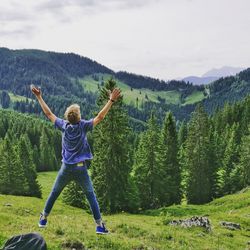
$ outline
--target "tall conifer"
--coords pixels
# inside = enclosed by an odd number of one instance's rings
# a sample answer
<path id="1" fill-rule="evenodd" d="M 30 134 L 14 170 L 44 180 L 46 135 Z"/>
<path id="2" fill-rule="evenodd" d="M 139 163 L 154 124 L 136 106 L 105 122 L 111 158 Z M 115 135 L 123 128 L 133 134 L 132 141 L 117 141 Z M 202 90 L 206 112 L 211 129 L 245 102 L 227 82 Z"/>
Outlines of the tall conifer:
<path id="1" fill-rule="evenodd" d="M 161 195 L 159 191 L 161 190 L 162 184 L 162 178 L 160 169 L 158 165 L 157 156 L 159 140 L 159 128 L 157 124 L 155 116 L 152 114 L 148 121 L 148 129 L 140 135 L 139 145 L 135 154 L 135 162 L 133 167 L 134 175 L 135 182 L 138 189 L 141 206 L 142 209 L 156 208 L 160 206 L 161 204 L 159 197 Z"/>
<path id="2" fill-rule="evenodd" d="M 26 195 L 31 196 L 41 197 L 41 189 L 39 183 L 38 185 L 36 169 L 35 165 L 33 161 L 33 158 L 31 146 L 28 136 L 24 133 L 19 140 L 18 145 L 18 149 L 17 154 L 19 162 L 19 168 L 21 168 L 24 170 L 24 174 L 26 179 L 28 188 L 26 192 Z"/>
<path id="3" fill-rule="evenodd" d="M 193 115 L 189 125 L 187 139 L 185 145 L 185 157 L 186 165 L 188 170 L 187 187 L 187 199 L 189 203 L 198 204 L 206 203 L 212 199 L 211 194 L 211 182 L 210 180 L 211 176 L 210 165 L 209 159 L 210 161 L 209 130 L 209 122 L 208 117 L 201 105 L 198 105 Z"/>
<path id="4" fill-rule="evenodd" d="M 103 121 L 99 124 L 98 124 L 94 130 L 94 158 L 92 164 L 92 176 L 99 203 L 102 211 L 110 213 L 127 209 L 128 199 L 128 182 L 129 174 L 131 169 L 129 155 L 130 157 L 130 146 L 128 142 L 128 135 L 130 131 L 128 124 L 128 116 L 123 106 L 122 98 L 121 96 L 113 105 Z M 105 84 L 101 91 L 98 101 L 99 108 L 102 108 L 109 98 L 109 91 L 112 91 L 116 87 L 116 83 L 113 79 L 109 79 Z"/>
<path id="5" fill-rule="evenodd" d="M 161 176 L 160 180 L 161 186 L 159 192 L 161 195 L 160 200 L 161 206 L 167 205 L 178 204 L 181 202 L 181 175 L 180 166 L 177 158 L 178 152 L 178 144 L 176 127 L 175 120 L 171 112 L 168 112 L 166 115 L 160 137 L 159 145 L 158 166 L 161 172 Z"/>

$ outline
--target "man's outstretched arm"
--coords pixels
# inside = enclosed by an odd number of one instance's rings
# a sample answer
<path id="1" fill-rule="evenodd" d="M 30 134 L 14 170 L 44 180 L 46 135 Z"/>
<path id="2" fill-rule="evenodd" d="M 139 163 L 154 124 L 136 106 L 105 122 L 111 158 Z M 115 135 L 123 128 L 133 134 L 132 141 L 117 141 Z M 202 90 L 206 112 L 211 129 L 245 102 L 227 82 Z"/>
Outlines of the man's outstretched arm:
<path id="1" fill-rule="evenodd" d="M 113 103 L 114 102 L 119 98 L 121 91 L 117 88 L 115 88 L 110 95 L 109 100 L 106 104 L 94 119 L 93 122 L 93 124 L 94 126 L 101 122 L 104 118 L 110 109 Z"/>
<path id="2" fill-rule="evenodd" d="M 36 97 L 44 113 L 51 122 L 55 123 L 56 118 L 57 118 L 52 112 L 45 102 L 42 97 L 41 89 L 39 88 L 37 88 L 33 85 L 30 86 L 31 90 Z"/>

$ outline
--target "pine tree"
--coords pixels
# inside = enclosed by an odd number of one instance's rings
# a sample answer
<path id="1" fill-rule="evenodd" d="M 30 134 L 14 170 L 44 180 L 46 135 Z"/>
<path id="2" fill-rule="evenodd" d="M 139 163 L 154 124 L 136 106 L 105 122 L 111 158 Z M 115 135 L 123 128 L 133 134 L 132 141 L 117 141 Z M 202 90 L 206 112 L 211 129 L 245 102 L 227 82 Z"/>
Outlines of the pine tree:
<path id="1" fill-rule="evenodd" d="M 161 204 L 159 199 L 161 186 L 162 186 L 161 177 L 161 173 L 159 168 L 157 164 L 157 156 L 159 140 L 159 128 L 157 124 L 155 116 L 152 114 L 147 123 L 148 127 L 147 131 L 143 132 L 140 136 L 139 144 L 135 156 L 135 162 L 133 168 L 135 183 L 138 189 L 141 207 L 143 209 L 156 208 L 160 206 Z"/>
<path id="2" fill-rule="evenodd" d="M 161 185 L 159 192 L 161 194 L 160 201 L 161 206 L 163 206 L 175 204 L 179 204 L 181 201 L 181 175 L 180 166 L 177 158 L 178 154 L 178 145 L 176 127 L 175 120 L 171 112 L 168 112 L 166 115 L 161 133 L 159 144 L 158 167 L 161 172 L 161 177 L 160 181 Z"/>
<path id="3" fill-rule="evenodd" d="M 187 137 L 187 125 L 185 121 L 182 121 L 182 122 L 179 129 L 178 134 L 178 143 L 179 147 L 184 143 Z"/>
<path id="4" fill-rule="evenodd" d="M 33 157 L 31 147 L 31 145 L 27 135 L 25 133 L 24 136 L 23 134 L 19 140 L 18 147 L 17 155 L 18 153 L 19 168 L 21 168 L 24 170 L 24 174 L 27 181 L 27 185 L 28 187 L 26 193 L 26 195 L 30 196 L 41 197 L 41 189 L 39 183 L 38 185 L 36 169 L 35 165 L 33 161 Z"/>
<path id="5" fill-rule="evenodd" d="M 5 163 L 4 160 L 4 149 L 3 145 L 4 143 L 3 139 L 0 138 L 0 193 L 4 193 L 5 180 L 6 176 L 6 169 L 7 169 L 4 163 Z"/>
<path id="6" fill-rule="evenodd" d="M 85 195 L 78 183 L 72 181 L 68 184 L 63 192 L 62 199 L 63 197 L 63 202 L 64 202 L 69 205 L 80 208 L 90 211 L 88 208 L 89 208 Z"/>
<path id="7" fill-rule="evenodd" d="M 8 93 L 9 92 L 3 91 L 0 93 L 0 103 L 2 107 L 2 108 L 6 109 L 9 108 L 10 104 L 10 97 Z"/>
<path id="8" fill-rule="evenodd" d="M 20 166 L 20 161 L 19 161 L 17 152 L 18 150 L 17 141 L 10 141 L 9 131 L 7 133 L 3 143 L 1 147 L 0 158 L 0 192 L 4 194 L 23 195 L 27 190 L 28 189 L 27 182 L 22 166 Z"/>
<path id="9" fill-rule="evenodd" d="M 247 135 L 248 133 L 248 129 L 250 118 L 250 96 L 248 96 L 243 102 L 242 104 L 243 108 L 242 106 L 243 111 L 242 112 L 242 116 L 240 124 L 240 131 L 244 131 Z"/>
<path id="10" fill-rule="evenodd" d="M 35 165 L 37 171 L 39 170 L 40 166 L 40 156 L 39 151 L 36 145 L 35 145 L 33 149 L 33 161 Z"/>
<path id="11" fill-rule="evenodd" d="M 51 164 L 51 147 L 50 147 L 48 138 L 44 128 L 43 128 L 40 139 L 40 165 L 38 169 L 38 171 L 47 171 L 51 169 L 50 162 Z"/>
<path id="12" fill-rule="evenodd" d="M 211 174 L 209 160 L 210 160 L 209 133 L 209 122 L 208 117 L 201 105 L 198 105 L 195 111 L 189 124 L 188 130 L 188 134 L 187 139 L 185 145 L 185 163 L 187 167 L 188 172 L 187 183 L 187 199 L 189 203 L 198 204 L 206 203 L 212 199 L 211 194 L 211 180 L 210 182 Z"/>
<path id="13" fill-rule="evenodd" d="M 223 181 L 220 178 L 219 174 L 219 170 L 222 165 L 223 152 L 221 143 L 221 139 L 217 132 L 211 124 L 209 134 L 209 142 L 210 140 L 209 149 L 209 170 L 210 190 L 210 197 L 215 198 L 221 196 L 220 187 L 221 183 L 219 182 Z"/>
<path id="14" fill-rule="evenodd" d="M 236 190 L 238 190 L 244 187 L 246 187 L 250 185 L 250 126 L 248 129 L 248 134 L 243 137 L 242 139 L 242 143 L 240 147 L 240 159 L 239 163 L 236 168 L 232 176 L 235 185 L 234 186 Z"/>
<path id="15" fill-rule="evenodd" d="M 224 154 L 223 161 L 223 174 L 222 172 L 223 179 L 223 183 L 222 190 L 223 194 L 233 193 L 233 185 L 231 177 L 231 174 L 235 167 L 235 165 L 238 161 L 239 157 L 239 154 L 237 140 L 237 132 L 239 125 L 234 123 L 232 127 L 228 129 L 228 133 L 227 142 Z"/>
<path id="16" fill-rule="evenodd" d="M 127 195 L 129 174 L 131 169 L 129 155 L 130 157 L 130 146 L 128 142 L 128 135 L 130 132 L 128 125 L 128 117 L 123 107 L 122 98 L 119 98 L 113 105 L 109 112 L 101 123 L 97 125 L 94 131 L 94 158 L 92 164 L 92 176 L 99 203 L 102 211 L 109 213 L 125 210 L 127 210 L 128 199 Z M 107 101 L 109 96 L 108 92 L 113 90 L 116 86 L 116 82 L 112 79 L 107 81 L 102 89 L 98 102 L 99 107 L 102 108 Z"/>

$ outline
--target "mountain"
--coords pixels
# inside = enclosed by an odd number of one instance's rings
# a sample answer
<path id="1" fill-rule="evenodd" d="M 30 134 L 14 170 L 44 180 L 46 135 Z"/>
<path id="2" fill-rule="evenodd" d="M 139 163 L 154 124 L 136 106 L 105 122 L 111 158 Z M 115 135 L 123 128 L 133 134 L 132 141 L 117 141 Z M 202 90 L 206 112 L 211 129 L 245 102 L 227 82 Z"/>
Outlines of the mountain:
<path id="1" fill-rule="evenodd" d="M 79 103 L 86 116 L 91 116 L 96 108 L 96 100 L 99 89 L 108 78 L 112 77 L 117 80 L 118 86 L 122 88 L 124 94 L 124 98 L 129 113 L 134 119 L 145 121 L 149 116 L 152 108 L 158 109 L 159 104 L 161 107 L 159 117 L 161 119 L 165 112 L 174 108 L 177 110 L 178 105 L 191 104 L 204 98 L 203 91 L 203 87 L 195 86 L 189 83 L 182 81 L 170 81 L 166 82 L 161 80 L 125 72 L 116 72 L 88 58 L 71 53 L 59 53 L 28 49 L 24 50 L 12 50 L 5 48 L 0 48 L 0 90 L 4 90 L 13 95 L 26 97 L 31 100 L 33 96 L 29 88 L 30 83 L 40 86 L 42 89 L 46 100 L 51 107 L 58 115 L 63 116 L 66 106 L 73 102 Z M 23 112 L 29 112 L 35 110 L 39 110 L 39 107 L 33 107 L 24 103 L 20 103 L 12 98 L 12 105 L 14 109 Z M 190 113 L 186 111 L 182 114 Z"/>
<path id="2" fill-rule="evenodd" d="M 204 77 L 219 77 L 217 78 L 222 77 L 231 76 L 235 75 L 241 71 L 245 69 L 240 67 L 235 67 L 226 66 L 219 68 L 215 68 L 210 70 L 201 76 Z"/>
<path id="3" fill-rule="evenodd" d="M 195 85 L 203 85 L 208 84 L 220 78 L 215 76 L 202 77 L 192 76 L 188 76 L 190 77 L 186 77 L 181 80 L 185 81 L 187 84 L 187 82 L 191 83 Z"/>
<path id="4" fill-rule="evenodd" d="M 226 102 L 233 102 L 241 99 L 250 93 L 250 82 L 249 73 L 250 69 L 244 70 L 235 76 L 223 77 L 207 85 L 194 85 L 189 82 L 174 80 L 170 81 L 166 81 L 122 71 L 116 72 L 95 61 L 88 58 L 71 53 L 59 53 L 28 49 L 22 50 L 11 50 L 7 48 L 0 48 L 0 106 L 9 107 L 20 112 L 39 113 L 41 110 L 35 101 L 29 87 L 30 82 L 41 87 L 45 99 L 53 111 L 59 116 L 63 116 L 67 106 L 73 103 L 78 103 L 86 117 L 91 117 L 97 110 L 96 101 L 98 94 L 100 88 L 108 78 L 113 77 L 116 81 L 118 86 L 122 91 L 126 109 L 131 118 L 130 120 L 133 128 L 142 129 L 144 123 L 149 117 L 153 109 L 159 120 L 162 120 L 166 112 L 170 110 L 173 112 L 177 120 L 189 119 L 191 114 L 198 103 L 202 102 L 209 113 L 212 113 L 217 107 L 221 107 Z"/>
<path id="5" fill-rule="evenodd" d="M 225 66 L 217 69 L 215 68 L 211 70 L 210 70 L 204 74 L 200 77 L 196 76 L 189 76 L 182 79 L 182 81 L 191 83 L 195 85 L 203 85 L 211 83 L 217 80 L 222 77 L 233 76 L 244 70 L 244 68 L 234 67 Z"/>

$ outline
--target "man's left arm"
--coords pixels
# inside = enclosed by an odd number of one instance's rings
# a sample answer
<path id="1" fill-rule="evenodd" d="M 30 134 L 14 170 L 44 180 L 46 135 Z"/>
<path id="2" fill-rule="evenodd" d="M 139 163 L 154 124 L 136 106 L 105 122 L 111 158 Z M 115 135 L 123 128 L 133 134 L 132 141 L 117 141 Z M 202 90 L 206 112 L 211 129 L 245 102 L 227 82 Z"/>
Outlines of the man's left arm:
<path id="1" fill-rule="evenodd" d="M 102 121 L 112 106 L 113 103 L 119 98 L 121 91 L 117 88 L 115 88 L 110 95 L 108 102 L 106 104 L 98 114 L 93 120 L 93 126 L 95 126 Z"/>

